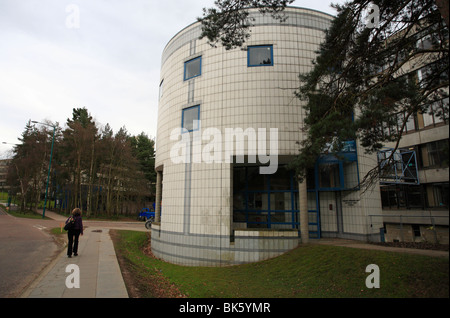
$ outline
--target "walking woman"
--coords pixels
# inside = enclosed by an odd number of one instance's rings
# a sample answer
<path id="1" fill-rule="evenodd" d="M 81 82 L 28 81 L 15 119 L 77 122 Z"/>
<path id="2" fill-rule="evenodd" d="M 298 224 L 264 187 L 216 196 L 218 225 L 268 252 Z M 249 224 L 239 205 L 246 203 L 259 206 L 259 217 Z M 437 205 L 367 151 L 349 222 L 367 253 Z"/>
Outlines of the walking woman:
<path id="1" fill-rule="evenodd" d="M 83 235 L 83 226 L 82 222 L 81 211 L 79 208 L 75 208 L 72 212 L 72 215 L 66 220 L 66 224 L 70 223 L 68 222 L 73 222 L 73 225 L 69 228 L 68 233 L 68 245 L 67 254 L 69 258 L 72 258 L 72 252 L 74 256 L 78 256 L 78 248 L 79 238 L 80 234 Z"/>

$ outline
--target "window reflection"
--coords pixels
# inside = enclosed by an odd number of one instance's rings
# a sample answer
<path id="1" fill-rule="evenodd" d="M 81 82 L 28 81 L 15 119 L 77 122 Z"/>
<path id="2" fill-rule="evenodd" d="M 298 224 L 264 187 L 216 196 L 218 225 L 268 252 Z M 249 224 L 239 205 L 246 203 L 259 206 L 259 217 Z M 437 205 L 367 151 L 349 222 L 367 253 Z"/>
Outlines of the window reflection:
<path id="1" fill-rule="evenodd" d="M 197 76 L 201 75 L 201 57 L 196 57 L 198 58 L 195 58 L 186 62 L 185 61 L 184 80 L 187 80 Z"/>
<path id="2" fill-rule="evenodd" d="M 273 48 L 270 44 L 269 46 L 252 46 L 248 48 L 248 66 L 269 66 L 273 65 Z"/>

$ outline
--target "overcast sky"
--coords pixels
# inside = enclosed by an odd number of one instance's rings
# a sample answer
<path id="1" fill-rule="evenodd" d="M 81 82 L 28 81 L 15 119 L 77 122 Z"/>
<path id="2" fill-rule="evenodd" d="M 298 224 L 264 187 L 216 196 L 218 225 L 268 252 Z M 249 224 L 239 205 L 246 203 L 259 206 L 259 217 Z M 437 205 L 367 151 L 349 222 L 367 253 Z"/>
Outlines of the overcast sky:
<path id="1" fill-rule="evenodd" d="M 168 41 L 179 31 L 201 16 L 203 7 L 212 7 L 215 0 L 0 0 L 0 158 L 6 158 L 13 146 L 5 143 L 16 144 L 28 120 L 58 122 L 64 129 L 67 119 L 72 117 L 72 109 L 86 107 L 95 120 L 101 125 L 109 124 L 116 133 L 123 125 L 133 136 L 143 132 L 153 139 L 156 134 L 156 128 L 161 54 Z M 292 6 L 304 7 L 335 14 L 329 3 L 341 1 L 317 0 L 302 1 L 296 0 Z"/>

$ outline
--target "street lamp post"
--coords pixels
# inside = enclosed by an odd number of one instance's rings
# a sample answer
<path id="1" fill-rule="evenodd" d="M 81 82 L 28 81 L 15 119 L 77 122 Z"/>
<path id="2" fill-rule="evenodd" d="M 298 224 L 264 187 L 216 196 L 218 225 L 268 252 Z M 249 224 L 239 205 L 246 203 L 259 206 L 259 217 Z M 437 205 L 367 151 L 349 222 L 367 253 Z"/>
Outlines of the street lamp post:
<path id="1" fill-rule="evenodd" d="M 49 181 L 51 166 L 53 150 L 54 141 L 56 126 L 53 126 L 48 124 L 35 121 L 32 121 L 32 123 L 35 123 L 45 125 L 53 128 L 53 134 L 51 148 L 51 152 L 50 156 L 48 172 L 46 188 L 44 206 L 43 211 L 42 218 L 45 218 L 45 213 L 47 201 L 48 191 Z"/>

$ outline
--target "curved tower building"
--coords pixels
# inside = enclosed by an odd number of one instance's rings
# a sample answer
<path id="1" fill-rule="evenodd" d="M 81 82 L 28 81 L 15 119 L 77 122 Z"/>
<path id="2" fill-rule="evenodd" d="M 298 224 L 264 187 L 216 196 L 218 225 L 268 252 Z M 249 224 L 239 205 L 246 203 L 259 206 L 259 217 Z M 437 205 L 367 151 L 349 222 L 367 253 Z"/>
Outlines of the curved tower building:
<path id="1" fill-rule="evenodd" d="M 278 255 L 295 247 L 301 242 L 300 201 L 299 185 L 294 173 L 285 166 L 299 151 L 298 141 L 302 140 L 303 112 L 300 101 L 293 94 L 299 83 L 298 74 L 310 71 L 315 54 L 333 17 L 318 11 L 291 7 L 285 10 L 288 19 L 282 24 L 267 14 L 262 16 L 257 10 L 250 13 L 255 18 L 250 37 L 244 47 L 231 50 L 210 46 L 205 39 L 199 40 L 202 25 L 197 22 L 180 31 L 167 44 L 162 55 L 159 109 L 156 146 L 157 196 L 157 219 L 152 228 L 152 250 L 155 256 L 170 262 L 186 265 L 219 266 L 257 261 Z M 360 168 L 356 159 L 345 165 L 331 161 L 323 161 L 328 170 L 321 175 L 327 180 L 320 180 L 320 170 L 315 181 L 308 183 L 308 209 L 306 213 L 310 237 L 342 232 L 364 237 L 371 234 L 366 223 L 355 220 L 361 212 L 363 200 L 347 197 L 358 212 L 349 212 L 347 219 L 337 212 L 339 201 L 343 199 L 342 189 L 356 184 Z M 328 191 L 319 198 L 319 181 Z M 356 145 L 350 145 L 354 152 L 349 152 L 349 157 L 356 156 Z M 346 221 L 349 225 L 343 230 L 342 226 Z"/>

